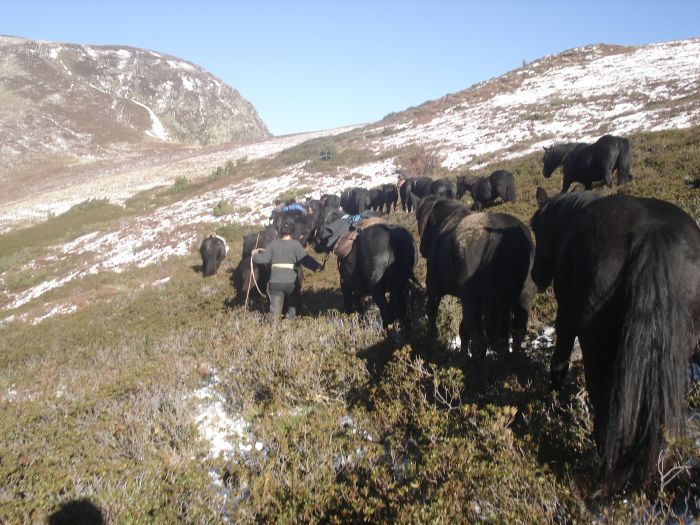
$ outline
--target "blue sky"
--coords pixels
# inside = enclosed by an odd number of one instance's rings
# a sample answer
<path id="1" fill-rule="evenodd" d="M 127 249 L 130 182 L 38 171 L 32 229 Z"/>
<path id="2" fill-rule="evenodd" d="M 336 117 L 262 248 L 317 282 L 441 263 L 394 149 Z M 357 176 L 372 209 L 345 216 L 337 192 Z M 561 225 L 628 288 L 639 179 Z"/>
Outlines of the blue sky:
<path id="1" fill-rule="evenodd" d="M 253 104 L 274 135 L 325 129 L 378 120 L 385 115 L 464 89 L 477 82 L 497 76 L 530 61 L 571 48 L 596 43 L 635 45 L 700 36 L 700 0 L 631 1 L 589 0 L 585 2 L 480 0 L 476 1 L 307 1 L 303 0 L 228 2 L 205 1 L 68 1 L 0 0 L 0 34 L 71 43 L 125 45 L 159 51 L 196 63 L 235 88 Z"/>

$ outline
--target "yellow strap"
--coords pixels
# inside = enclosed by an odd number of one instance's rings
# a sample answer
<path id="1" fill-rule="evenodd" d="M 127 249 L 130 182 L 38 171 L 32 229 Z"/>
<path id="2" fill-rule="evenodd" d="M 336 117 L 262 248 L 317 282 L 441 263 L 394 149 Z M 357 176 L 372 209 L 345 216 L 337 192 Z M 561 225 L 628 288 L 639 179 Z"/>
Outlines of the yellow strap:
<path id="1" fill-rule="evenodd" d="M 295 267 L 295 265 L 290 263 L 274 263 L 273 265 L 272 263 L 272 268 L 277 268 L 294 269 Z"/>

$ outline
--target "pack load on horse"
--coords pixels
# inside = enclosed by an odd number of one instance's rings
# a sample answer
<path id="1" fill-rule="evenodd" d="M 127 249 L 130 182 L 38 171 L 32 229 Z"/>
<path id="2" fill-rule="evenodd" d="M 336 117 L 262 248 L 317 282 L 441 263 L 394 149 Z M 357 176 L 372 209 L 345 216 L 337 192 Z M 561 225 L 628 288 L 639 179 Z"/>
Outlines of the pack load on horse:
<path id="1" fill-rule="evenodd" d="M 329 253 L 333 251 L 339 239 L 352 230 L 357 229 L 357 225 L 366 219 L 376 217 L 381 219 L 382 213 L 375 211 L 369 210 L 357 215 L 345 215 L 329 223 L 325 223 L 322 227 L 318 228 L 312 242 L 314 249 L 317 253 Z"/>
<path id="2" fill-rule="evenodd" d="M 689 358 L 696 347 L 700 329 L 700 229 L 690 216 L 675 205 L 655 199 L 634 197 L 621 194 L 601 197 L 589 192 L 561 193 L 551 198 L 539 187 L 536 194 L 539 208 L 530 221 L 536 238 L 536 254 L 531 277 L 542 291 L 552 283 L 558 306 L 556 321 L 556 344 L 551 363 L 551 386 L 554 391 L 561 387 L 568 371 L 574 339 L 578 337 L 583 357 L 586 387 L 593 408 L 594 436 L 602 461 L 602 491 L 610 493 L 623 488 L 629 482 L 643 487 L 657 471 L 657 462 L 664 440 L 682 435 L 685 421 L 684 405 Z"/>

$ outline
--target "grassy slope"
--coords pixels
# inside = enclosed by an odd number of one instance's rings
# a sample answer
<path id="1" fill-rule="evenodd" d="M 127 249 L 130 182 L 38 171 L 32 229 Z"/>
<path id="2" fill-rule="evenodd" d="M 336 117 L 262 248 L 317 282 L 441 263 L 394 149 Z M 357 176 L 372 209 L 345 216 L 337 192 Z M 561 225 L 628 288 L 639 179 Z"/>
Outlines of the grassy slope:
<path id="1" fill-rule="evenodd" d="M 73 314 L 48 319 L 35 326 L 17 322 L 0 326 L 0 475 L 0 522 L 41 522 L 64 501 L 89 497 L 111 522 L 219 522 L 220 504 L 210 486 L 209 467 L 225 478 L 232 494 L 224 509 L 238 521 L 311 522 L 395 522 L 462 521 L 515 522 L 629 521 L 647 508 L 647 498 L 657 502 L 656 494 L 634 494 L 604 503 L 593 499 L 596 460 L 579 366 L 575 366 L 567 391 L 569 403 L 550 403 L 547 393 L 547 362 L 552 348 L 528 347 L 526 359 L 503 361 L 490 357 L 480 366 L 445 348 L 457 329 L 459 311 L 454 301 L 446 300 L 441 311 L 439 340 L 426 340 L 420 323 L 409 339 L 389 337 L 356 317 L 337 313 L 340 301 L 334 264 L 305 280 L 303 318 L 272 331 L 258 312 L 246 316 L 228 281 L 242 245 L 237 234 L 232 240 L 232 257 L 216 277 L 205 280 L 192 269 L 199 263 L 196 254 L 143 269 L 96 276 L 51 293 L 58 295 L 96 294 L 101 300 Z M 687 190 L 683 177 L 700 178 L 700 129 L 637 135 L 634 142 L 633 183 L 621 191 L 660 197 L 680 205 L 696 219 L 700 218 L 700 190 Z M 192 418 L 195 401 L 190 394 L 216 369 L 231 412 L 242 413 L 265 448 L 237 461 L 209 460 Z M 534 209 L 535 184 L 554 190 L 560 188 L 561 172 L 545 182 L 540 175 L 539 154 L 491 167 L 511 169 L 517 174 L 518 202 L 494 208 L 528 220 Z M 530 325 L 551 324 L 554 309 L 551 297 L 540 295 Z M 412 218 L 398 214 L 391 217 L 416 232 Z M 674 496 L 668 491 L 659 497 L 660 508 Z M 239 505 L 232 498 L 247 495 Z"/>

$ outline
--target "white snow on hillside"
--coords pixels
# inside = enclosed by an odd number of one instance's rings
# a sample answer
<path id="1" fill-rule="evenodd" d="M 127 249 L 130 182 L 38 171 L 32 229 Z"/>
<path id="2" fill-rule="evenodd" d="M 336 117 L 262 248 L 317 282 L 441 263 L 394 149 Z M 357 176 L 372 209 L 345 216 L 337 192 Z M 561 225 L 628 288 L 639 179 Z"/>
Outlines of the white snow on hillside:
<path id="1" fill-rule="evenodd" d="M 228 161 L 243 159 L 253 160 L 270 157 L 286 149 L 312 139 L 347 132 L 360 126 L 354 125 L 341 128 L 277 137 L 254 143 L 227 149 L 221 149 L 153 165 L 149 164 L 121 165 L 108 177 L 97 177 L 87 182 L 56 190 L 29 198 L 14 201 L 0 209 L 0 233 L 9 230 L 14 224 L 43 219 L 50 213 L 60 214 L 65 212 L 73 206 L 86 200 L 107 198 L 112 202 L 122 204 L 136 193 L 172 183 L 175 178 L 182 177 L 193 179 L 212 172 L 218 166 L 224 165 Z"/>
<path id="2" fill-rule="evenodd" d="M 624 135 L 636 131 L 686 127 L 700 124 L 700 39 L 652 45 L 616 53 L 593 47 L 576 50 L 574 62 L 565 56 L 547 57 L 511 74 L 503 87 L 473 103 L 458 102 L 435 113 L 428 121 L 369 126 L 365 135 L 375 136 L 370 146 L 377 152 L 419 143 L 439 153 L 446 168 L 470 168 L 533 151 L 557 141 L 593 141 L 604 132 Z M 369 187 L 395 180 L 393 158 L 349 169 L 343 168 L 330 175 L 307 173 L 301 165 L 289 166 L 278 178 L 245 180 L 160 209 L 143 216 L 125 220 L 110 231 L 85 235 L 63 246 L 55 246 L 45 259 L 59 262 L 75 252 L 85 254 L 82 266 L 8 298 L 7 313 L 40 297 L 47 292 L 88 274 L 104 271 L 119 272 L 129 266 L 144 267 L 164 259 L 195 252 L 209 224 L 216 222 L 211 212 L 220 200 L 228 201 L 235 211 L 222 222 L 258 223 L 267 221 L 274 197 L 291 188 L 311 188 L 311 196 L 317 197 L 322 193 L 337 193 L 349 186 Z M 163 165 L 140 168 L 127 167 L 110 179 L 108 187 L 103 179 L 53 195 L 57 200 L 44 206 L 43 210 L 62 211 L 82 200 L 107 196 L 119 202 L 131 195 L 137 185 L 161 184 L 176 177 L 207 173 L 228 161 L 246 157 L 251 160 L 268 157 L 310 138 L 347 132 L 350 128 L 273 139 L 233 149 L 222 149 Z M 31 207 L 20 203 L 16 209 L 0 211 L 0 226 L 8 219 L 7 213 L 18 214 Z M 673 101 L 682 101 L 682 110 L 668 108 Z M 67 310 L 49 304 L 46 312 Z M 190 66 L 175 61 L 172 67 Z M 556 60 L 553 67 L 546 67 L 549 60 Z"/>
<path id="3" fill-rule="evenodd" d="M 343 176 L 334 175 L 318 176 L 306 173 L 300 166 L 292 167 L 284 176 L 267 180 L 245 181 L 161 208 L 147 215 L 133 218 L 119 224 L 113 231 L 89 233 L 67 243 L 55 247 L 44 258 L 57 263 L 77 253 L 84 254 L 82 266 L 64 276 L 45 281 L 20 293 L 10 295 L 10 303 L 3 309 L 13 310 L 39 297 L 47 292 L 84 276 L 105 271 L 121 272 L 128 266 L 144 267 L 174 256 L 182 256 L 197 250 L 209 224 L 218 220 L 213 215 L 214 208 L 219 201 L 224 200 L 233 203 L 234 213 L 223 218 L 225 223 L 266 223 L 273 208 L 273 199 L 282 192 L 290 188 L 312 188 L 308 196 L 319 197 L 321 193 L 339 193 L 347 186 L 367 186 L 397 181 L 392 163 L 388 162 L 369 164 L 364 171 L 347 173 Z M 31 269 L 31 261 L 26 269 Z"/>
<path id="4" fill-rule="evenodd" d="M 609 133 L 623 135 L 640 130 L 659 130 L 700 124 L 700 105 L 675 118 L 668 118 L 668 108 L 658 103 L 682 99 L 700 92 L 700 39 L 643 46 L 632 52 L 604 55 L 596 46 L 579 50 L 587 53 L 587 61 L 559 65 L 535 76 L 534 70 L 549 58 L 534 63 L 517 73 L 526 78 L 514 89 L 501 91 L 489 99 L 469 106 L 459 103 L 438 114 L 428 122 L 405 126 L 397 133 L 375 141 L 374 148 L 379 151 L 415 143 L 429 144 L 445 156 L 443 165 L 449 169 L 464 166 L 479 167 L 478 157 L 492 154 L 491 161 L 525 154 L 557 141 L 592 141 L 602 135 L 601 126 Z M 509 147 L 538 138 L 543 139 L 514 153 L 507 153 Z"/>

